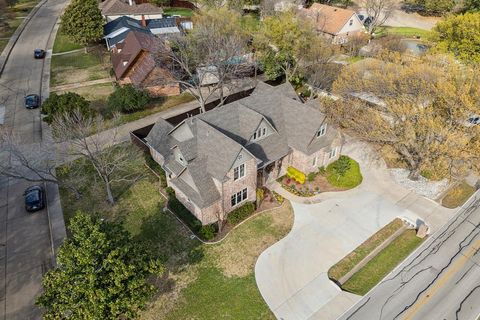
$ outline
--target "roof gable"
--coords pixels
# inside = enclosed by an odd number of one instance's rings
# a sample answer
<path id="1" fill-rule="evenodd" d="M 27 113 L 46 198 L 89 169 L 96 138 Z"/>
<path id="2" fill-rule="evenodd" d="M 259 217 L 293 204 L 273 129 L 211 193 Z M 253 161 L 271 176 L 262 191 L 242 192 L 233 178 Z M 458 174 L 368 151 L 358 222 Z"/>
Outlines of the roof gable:
<path id="1" fill-rule="evenodd" d="M 311 7 L 307 9 L 303 9 L 302 14 L 307 17 L 313 20 L 318 30 L 327 33 L 334 35 L 338 34 L 342 29 L 352 18 L 352 16 L 356 16 L 356 13 L 352 10 L 335 7 L 317 3 L 314 3 Z"/>

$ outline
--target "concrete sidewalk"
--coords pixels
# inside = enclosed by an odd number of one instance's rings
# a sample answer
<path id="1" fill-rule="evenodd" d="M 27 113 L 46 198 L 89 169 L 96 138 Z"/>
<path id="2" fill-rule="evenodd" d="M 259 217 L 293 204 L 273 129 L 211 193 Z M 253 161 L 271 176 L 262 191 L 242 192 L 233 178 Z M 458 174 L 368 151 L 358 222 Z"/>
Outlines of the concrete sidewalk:
<path id="1" fill-rule="evenodd" d="M 292 195 L 277 184 L 273 184 L 274 190 L 291 200 L 295 215 L 294 225 L 290 233 L 283 239 L 262 253 L 256 263 L 255 274 L 257 284 L 263 297 L 278 319 L 335 319 L 353 305 L 360 297 L 342 292 L 327 276 L 329 268 L 384 226 L 398 216 L 413 221 L 426 220 L 432 230 L 436 230 L 454 214 L 455 210 L 446 209 L 395 184 L 389 174 L 383 161 L 365 144 L 348 140 L 341 153 L 350 156 L 359 162 L 364 179 L 361 185 L 354 189 L 341 192 L 323 193 L 311 198 L 303 198 Z"/>

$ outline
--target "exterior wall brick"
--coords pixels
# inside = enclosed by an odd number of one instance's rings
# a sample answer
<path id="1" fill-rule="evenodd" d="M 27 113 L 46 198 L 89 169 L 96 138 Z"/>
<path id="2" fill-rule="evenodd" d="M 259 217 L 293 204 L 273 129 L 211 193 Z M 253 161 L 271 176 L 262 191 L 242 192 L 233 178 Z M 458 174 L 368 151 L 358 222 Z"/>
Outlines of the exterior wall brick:
<path id="1" fill-rule="evenodd" d="M 223 197 L 225 212 L 227 213 L 237 208 L 239 205 L 232 207 L 231 204 L 231 197 L 233 194 L 243 190 L 245 188 L 247 188 L 247 199 L 241 203 L 245 203 L 248 201 L 256 201 L 257 170 L 256 160 L 252 158 L 245 163 L 246 171 L 245 177 L 242 178 L 234 182 L 234 172 L 233 167 L 227 174 L 228 181 L 224 182 L 223 189 Z"/>
<path id="2" fill-rule="evenodd" d="M 160 153 L 150 146 L 149 145 L 150 153 L 152 157 L 158 164 L 162 166 L 164 163 L 164 158 Z"/>

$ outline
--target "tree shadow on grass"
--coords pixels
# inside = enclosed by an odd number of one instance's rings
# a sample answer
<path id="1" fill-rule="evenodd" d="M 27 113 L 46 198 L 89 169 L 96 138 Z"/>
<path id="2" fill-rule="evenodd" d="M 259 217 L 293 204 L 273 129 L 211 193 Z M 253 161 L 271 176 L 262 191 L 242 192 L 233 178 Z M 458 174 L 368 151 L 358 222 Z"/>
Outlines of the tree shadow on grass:
<path id="1" fill-rule="evenodd" d="M 154 281 L 159 290 L 160 294 L 172 291 L 176 283 L 169 274 L 176 273 L 187 267 L 198 263 L 202 261 L 204 257 L 203 247 L 197 239 L 190 238 L 190 233 L 173 217 L 167 213 L 162 212 L 163 206 L 159 205 L 157 211 L 152 215 L 143 219 L 139 233 L 133 239 L 141 244 L 152 258 L 160 259 L 166 270 L 162 276 Z"/>

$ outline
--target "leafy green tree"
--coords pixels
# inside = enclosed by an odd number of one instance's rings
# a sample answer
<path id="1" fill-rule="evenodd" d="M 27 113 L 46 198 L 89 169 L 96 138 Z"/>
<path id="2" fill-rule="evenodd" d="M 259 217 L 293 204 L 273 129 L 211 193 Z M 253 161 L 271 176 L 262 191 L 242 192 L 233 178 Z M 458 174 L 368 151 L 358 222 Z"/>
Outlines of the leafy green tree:
<path id="1" fill-rule="evenodd" d="M 158 261 L 150 259 L 147 254 L 134 243 L 128 233 L 120 225 L 109 222 L 105 222 L 81 212 L 77 212 L 70 224 L 69 228 L 71 235 L 60 248 L 57 260 L 57 266 L 46 274 L 43 279 L 44 292 L 37 300 L 37 304 L 45 308 L 44 319 L 134 319 L 155 291 L 155 287 L 147 281 L 150 276 L 161 274 L 163 268 Z"/>
<path id="2" fill-rule="evenodd" d="M 464 7 L 465 11 L 469 12 L 473 12 L 480 11 L 480 0 L 466 0 L 464 4 Z"/>
<path id="3" fill-rule="evenodd" d="M 290 79 L 293 77 L 299 64 L 298 63 L 304 54 L 310 50 L 312 38 L 315 38 L 314 28 L 305 21 L 300 21 L 294 13 L 290 12 L 284 12 L 273 16 L 268 16 L 264 19 L 261 27 L 255 35 L 253 44 L 256 50 L 257 55 L 265 72 L 269 79 L 274 79 L 284 74 Z"/>
<path id="4" fill-rule="evenodd" d="M 480 62 L 480 12 L 476 12 L 474 13 L 466 13 L 462 15 L 451 16 L 437 23 L 437 24 L 433 30 L 432 38 L 436 43 L 435 50 L 439 52 L 448 52 L 453 54 L 458 58 L 466 62 L 472 62 L 476 63 Z"/>
<path id="5" fill-rule="evenodd" d="M 124 113 L 132 112 L 144 109 L 148 104 L 150 99 L 148 93 L 142 90 L 138 89 L 131 85 L 125 85 L 116 87 L 114 92 L 108 97 L 108 105 L 111 111 L 115 111 L 126 112 Z"/>
<path id="6" fill-rule="evenodd" d="M 344 155 L 341 155 L 338 160 L 333 163 L 332 166 L 332 167 L 338 178 L 343 177 L 348 171 L 351 167 L 350 158 Z"/>
<path id="7" fill-rule="evenodd" d="M 41 113 L 45 115 L 44 121 L 51 124 L 55 117 L 55 116 L 74 113 L 72 111 L 78 110 L 82 115 L 87 116 L 92 115 L 92 111 L 90 107 L 90 103 L 84 98 L 76 93 L 70 92 L 59 95 L 55 93 L 50 94 L 50 95 L 45 101 L 42 105 Z"/>
<path id="8" fill-rule="evenodd" d="M 68 6 L 62 16 L 62 30 L 64 34 L 68 36 L 77 43 L 85 46 L 91 43 L 93 43 L 101 39 L 103 35 L 103 26 L 104 22 L 97 0 L 73 0 Z"/>

